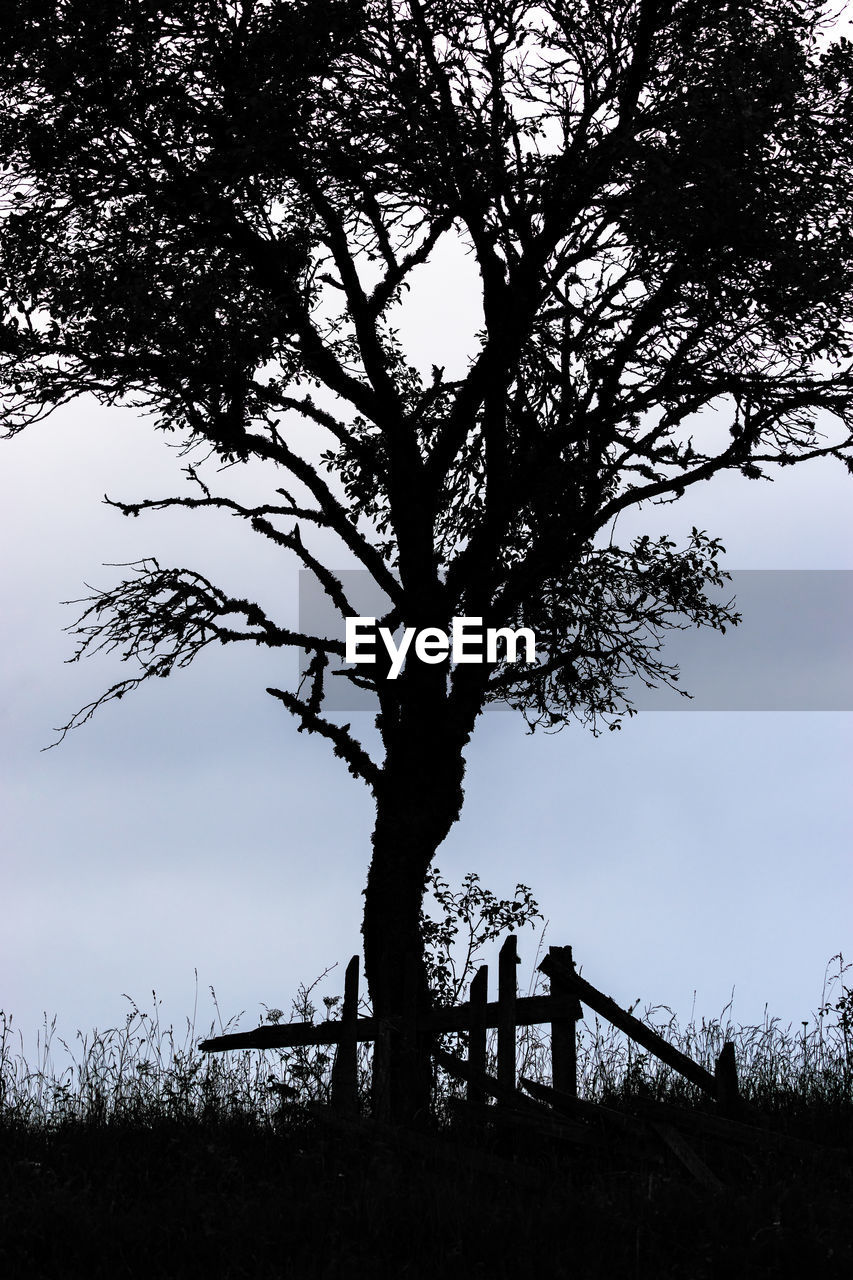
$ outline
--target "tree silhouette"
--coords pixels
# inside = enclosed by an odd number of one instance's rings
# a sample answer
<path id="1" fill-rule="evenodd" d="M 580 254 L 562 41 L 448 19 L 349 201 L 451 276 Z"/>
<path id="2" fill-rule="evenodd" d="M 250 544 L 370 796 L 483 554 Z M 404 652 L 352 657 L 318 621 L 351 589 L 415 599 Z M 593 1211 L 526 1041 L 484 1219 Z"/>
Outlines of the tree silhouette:
<path id="1" fill-rule="evenodd" d="M 125 515 L 177 506 L 230 512 L 314 575 L 341 616 L 356 614 L 328 548 L 330 534 L 389 597 L 384 625 L 448 628 L 454 615 L 536 632 L 536 663 L 408 663 L 395 681 L 384 665 L 349 667 L 343 677 L 376 693 L 382 759 L 329 709 L 330 671 L 345 656 L 342 638 L 283 627 L 253 600 L 232 598 L 201 574 L 144 559 L 119 584 L 88 599 L 77 653 L 117 647 L 138 669 L 72 718 L 67 729 L 153 675 L 165 676 L 216 640 L 302 649 L 308 666 L 297 689 L 268 689 L 308 732 L 320 734 L 375 795 L 376 817 L 363 923 L 366 970 L 374 1009 L 390 1028 L 377 1053 L 378 1109 L 408 1119 L 428 1105 L 428 1050 L 416 1020 L 430 1001 L 418 915 L 433 854 L 461 812 L 465 749 L 483 706 L 503 699 L 535 725 L 558 729 L 572 714 L 597 728 L 631 712 L 627 680 L 672 681 L 660 640 L 670 626 L 727 624 L 732 613 L 706 590 L 723 582 L 718 541 L 697 529 L 686 547 L 642 536 L 623 547 L 612 541 L 615 516 L 647 502 L 669 502 L 726 469 L 759 479 L 767 468 L 830 455 L 851 464 L 853 256 L 853 50 L 845 39 L 832 43 L 819 3 L 620 0 L 191 0 L 10 0 L 0 16 L 2 120 L 2 419 L 12 435 L 81 393 L 143 409 L 186 445 L 188 484 L 175 496 L 113 503 Z M 466 374 L 456 380 L 411 364 L 393 326 L 410 284 L 448 235 L 466 244 L 479 272 L 483 321 Z M 204 471 L 206 461 L 267 464 L 269 500 L 253 507 L 222 491 L 229 473 Z"/>

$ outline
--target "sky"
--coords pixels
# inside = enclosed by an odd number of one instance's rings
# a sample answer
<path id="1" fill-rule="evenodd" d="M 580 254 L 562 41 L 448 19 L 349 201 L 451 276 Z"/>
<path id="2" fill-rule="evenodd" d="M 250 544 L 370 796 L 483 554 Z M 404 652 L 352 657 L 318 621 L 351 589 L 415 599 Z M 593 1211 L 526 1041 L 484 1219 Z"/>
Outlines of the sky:
<path id="1" fill-rule="evenodd" d="M 208 988 L 214 987 L 223 1019 L 242 1013 L 240 1028 L 256 1026 L 265 1005 L 288 1009 L 297 988 L 337 963 L 322 991 L 339 993 L 346 961 L 357 951 L 372 820 L 371 798 L 321 740 L 303 734 L 263 689 L 296 676 L 295 654 L 209 649 L 189 668 L 109 705 L 52 751 L 53 729 L 127 671 L 107 656 L 68 665 L 74 642 L 62 631 L 80 612 L 59 603 L 116 580 L 115 564 L 148 556 L 213 574 L 223 587 L 272 601 L 283 623 L 297 620 L 297 569 L 225 515 L 166 513 L 128 520 L 102 503 L 103 494 L 127 500 L 179 491 L 181 459 L 137 412 L 80 400 L 0 448 L 0 514 L 5 552 L 0 560 L 0 731 L 4 907 L 0 946 L 0 1005 L 31 1049 L 45 1013 L 70 1044 L 77 1032 L 123 1024 L 130 997 L 143 1009 L 162 999 L 161 1020 L 182 1027 L 198 996 L 197 1031 L 206 1032 L 214 1015 Z M 464 814 L 435 860 L 453 887 L 471 870 L 500 897 L 511 897 L 518 880 L 530 886 L 548 922 L 543 944 L 571 944 L 585 976 L 620 1002 L 670 1006 L 680 1017 L 716 1017 L 732 998 L 732 1017 L 744 1025 L 772 1016 L 797 1024 L 818 1009 L 827 962 L 840 951 L 853 958 L 850 773 L 853 720 L 850 710 L 693 710 L 643 710 L 620 731 L 596 738 L 578 724 L 557 735 L 527 734 L 520 718 L 500 710 L 482 717 L 469 750 Z M 851 479 L 839 464 L 818 462 L 783 471 L 772 485 L 723 476 L 675 505 L 641 512 L 618 531 L 668 532 L 682 541 L 693 524 L 724 540 L 726 566 L 737 571 L 853 571 Z M 849 578 L 834 577 L 829 615 L 818 616 L 827 597 L 782 574 L 770 631 L 767 613 L 744 652 L 760 674 L 774 630 L 782 640 L 783 680 L 810 671 L 825 690 L 830 663 L 850 708 Z M 461 369 L 478 317 L 464 273 L 471 268 L 453 247 L 414 288 L 405 338 L 415 355 Z M 519 941 L 521 989 L 530 982 L 539 935 L 525 930 Z M 724 679 L 717 706 L 728 705 Z"/>

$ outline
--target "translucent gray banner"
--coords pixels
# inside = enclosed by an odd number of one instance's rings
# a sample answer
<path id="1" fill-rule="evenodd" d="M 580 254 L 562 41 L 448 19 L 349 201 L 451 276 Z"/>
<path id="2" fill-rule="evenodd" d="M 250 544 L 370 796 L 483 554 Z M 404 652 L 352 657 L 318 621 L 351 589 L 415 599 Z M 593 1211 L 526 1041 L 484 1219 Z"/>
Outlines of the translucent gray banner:
<path id="1" fill-rule="evenodd" d="M 673 632 L 665 638 L 661 658 L 680 667 L 679 686 L 693 695 L 689 700 L 666 688 L 649 690 L 638 680 L 628 685 L 628 695 L 639 710 L 678 711 L 853 711 L 853 570 L 739 570 L 721 593 L 726 600 L 733 596 L 743 621 L 724 635 L 704 628 Z M 299 574 L 299 630 L 344 642 L 344 623 L 316 578 L 306 569 Z M 346 570 L 335 573 L 356 615 L 380 618 L 390 608 L 387 598 L 365 570 Z M 326 708 L 336 711 L 376 711 L 376 697 L 340 676 L 328 677 Z M 300 669 L 304 673 L 308 659 L 302 654 Z"/>

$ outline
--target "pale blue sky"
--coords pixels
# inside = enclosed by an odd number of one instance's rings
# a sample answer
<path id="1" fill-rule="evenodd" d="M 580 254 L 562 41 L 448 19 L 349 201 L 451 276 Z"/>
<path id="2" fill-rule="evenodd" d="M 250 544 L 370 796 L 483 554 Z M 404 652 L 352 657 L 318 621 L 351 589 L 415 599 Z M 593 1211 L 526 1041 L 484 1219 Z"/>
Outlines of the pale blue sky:
<path id="1" fill-rule="evenodd" d="M 241 1026 L 255 1025 L 262 1003 L 287 1007 L 297 985 L 340 961 L 328 992 L 340 989 L 344 963 L 360 944 L 359 926 L 371 826 L 371 800 L 320 740 L 301 734 L 263 688 L 295 673 L 296 657 L 233 649 L 205 654 L 194 667 L 111 705 L 54 751 L 38 753 L 57 726 L 120 674 L 109 659 L 64 666 L 72 645 L 61 629 L 76 616 L 57 602 L 85 594 L 83 583 L 109 584 L 117 571 L 99 566 L 149 556 L 215 574 L 223 586 L 275 602 L 284 621 L 296 619 L 297 571 L 231 520 L 199 513 L 125 519 L 99 502 L 103 494 L 129 499 L 175 492 L 181 462 L 135 414 L 79 402 L 16 440 L 0 444 L 0 517 L 3 527 L 0 699 L 4 884 L 0 1003 L 31 1041 L 45 1010 L 64 1034 L 123 1021 L 125 991 L 145 1006 L 154 987 L 176 1023 L 192 1012 L 194 967 L 200 976 L 200 1025 L 209 1018 L 208 984 L 215 985 L 224 1015 L 246 1010 Z M 472 869 L 500 896 L 510 896 L 517 879 L 529 884 L 550 921 L 547 943 L 571 943 L 587 977 L 622 1002 L 666 1003 L 682 1014 L 717 1015 L 735 988 L 734 1017 L 748 1023 L 769 1012 L 798 1023 L 818 1006 L 825 963 L 841 949 L 853 958 L 850 775 L 853 718 L 849 712 L 643 712 L 621 731 L 596 739 L 578 725 L 555 737 L 529 736 L 514 715 L 494 712 L 481 722 L 469 754 L 466 811 L 436 861 L 453 884 Z M 722 538 L 734 569 L 853 569 L 851 481 L 838 463 L 783 471 L 773 486 L 728 477 L 693 492 L 680 504 L 636 516 L 631 527 L 683 537 L 694 524 Z M 407 340 L 450 366 L 477 317 L 445 284 L 424 282 Z M 526 984 L 536 944 L 522 935 L 520 977 Z"/>

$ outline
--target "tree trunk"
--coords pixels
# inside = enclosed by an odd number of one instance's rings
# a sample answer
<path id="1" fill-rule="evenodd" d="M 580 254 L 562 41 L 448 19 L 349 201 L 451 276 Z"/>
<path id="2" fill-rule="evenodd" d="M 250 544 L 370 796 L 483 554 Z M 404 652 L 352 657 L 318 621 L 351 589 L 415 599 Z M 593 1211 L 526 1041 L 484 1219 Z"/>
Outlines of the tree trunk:
<path id="1" fill-rule="evenodd" d="M 385 731 L 387 753 L 382 783 L 377 795 L 377 815 L 373 838 L 373 853 L 367 880 L 363 926 L 365 968 L 374 1014 L 383 1024 L 374 1048 L 372 1112 L 379 1118 L 396 1123 L 425 1124 L 431 1111 L 430 1037 L 417 1025 L 432 1005 L 425 970 L 420 914 L 428 869 L 437 849 L 461 812 L 464 743 L 436 724 L 433 716 L 401 717 L 392 735 Z"/>

